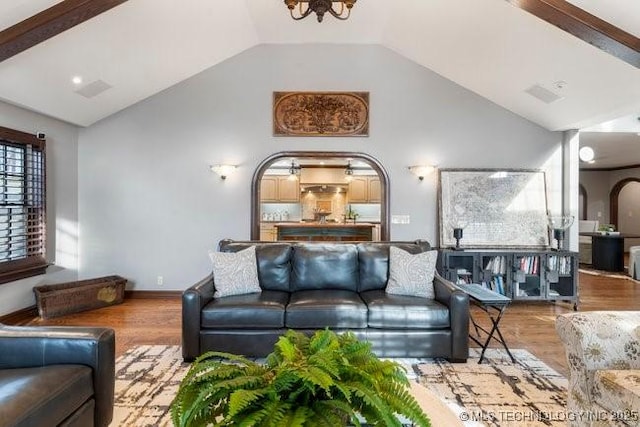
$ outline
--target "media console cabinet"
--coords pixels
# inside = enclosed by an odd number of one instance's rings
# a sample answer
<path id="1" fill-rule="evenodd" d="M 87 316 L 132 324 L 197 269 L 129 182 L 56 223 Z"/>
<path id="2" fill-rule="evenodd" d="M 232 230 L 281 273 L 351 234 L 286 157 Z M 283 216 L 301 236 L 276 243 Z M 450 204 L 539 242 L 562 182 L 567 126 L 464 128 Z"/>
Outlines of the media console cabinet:
<path id="1" fill-rule="evenodd" d="M 515 301 L 555 301 L 573 302 L 574 311 L 578 309 L 578 253 L 569 251 L 544 250 L 468 249 L 463 250 L 443 249 L 439 251 L 437 268 L 441 275 L 454 283 L 477 283 L 508 297 Z"/>

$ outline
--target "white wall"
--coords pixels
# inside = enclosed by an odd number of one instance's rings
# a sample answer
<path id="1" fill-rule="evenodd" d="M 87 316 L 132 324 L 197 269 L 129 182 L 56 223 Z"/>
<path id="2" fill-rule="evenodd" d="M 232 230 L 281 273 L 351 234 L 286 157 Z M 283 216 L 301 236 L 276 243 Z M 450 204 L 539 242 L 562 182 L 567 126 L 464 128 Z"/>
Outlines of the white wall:
<path id="1" fill-rule="evenodd" d="M 184 289 L 210 271 L 207 253 L 221 238 L 249 238 L 251 177 L 257 165 L 272 153 L 289 150 L 339 150 L 363 152 L 378 158 L 390 175 L 391 214 L 411 214 L 411 224 L 391 226 L 391 239 L 425 238 L 436 244 L 437 191 L 435 174 L 421 182 L 408 172 L 407 166 L 427 162 L 443 168 L 535 168 L 563 163 L 553 159 L 560 155 L 562 135 L 544 129 L 509 112 L 385 48 L 377 46 L 322 45 L 258 46 L 79 132 L 80 276 L 85 277 L 116 273 L 133 280 L 135 290 L 160 289 Z M 272 91 L 370 91 L 370 137 L 364 138 L 277 138 L 272 136 Z M 210 163 L 238 163 L 239 170 L 224 182 L 208 170 Z M 561 173 L 555 173 L 549 187 L 554 195 L 561 183 Z M 156 286 L 156 277 L 164 276 L 164 286 Z"/>
<path id="2" fill-rule="evenodd" d="M 46 254 L 47 260 L 56 264 L 48 268 L 47 274 L 0 285 L 0 315 L 4 315 L 35 304 L 32 288 L 37 285 L 76 280 L 78 272 L 78 220 L 77 187 L 77 146 L 78 134 L 77 127 L 51 118 L 0 102 L 0 126 L 31 133 L 42 132 L 46 133 L 47 203 L 47 237 Z"/>

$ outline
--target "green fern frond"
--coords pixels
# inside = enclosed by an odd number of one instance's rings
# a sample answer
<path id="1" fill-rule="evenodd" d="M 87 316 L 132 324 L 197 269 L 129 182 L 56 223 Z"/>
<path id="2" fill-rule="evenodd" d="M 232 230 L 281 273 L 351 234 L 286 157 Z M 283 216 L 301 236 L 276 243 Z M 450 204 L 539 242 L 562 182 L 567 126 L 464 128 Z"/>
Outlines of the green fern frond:
<path id="1" fill-rule="evenodd" d="M 301 371 L 300 376 L 304 381 L 321 388 L 321 389 L 327 393 L 331 393 L 330 392 L 331 387 L 335 384 L 334 379 L 331 375 L 327 374 L 323 369 L 313 366 L 311 366 L 305 371 Z"/>
<path id="2" fill-rule="evenodd" d="M 298 407 L 285 414 L 285 417 L 281 420 L 280 425 L 283 427 L 304 427 L 307 420 L 311 417 L 313 413 L 309 408 L 305 407 Z"/>
<path id="3" fill-rule="evenodd" d="M 356 408 L 365 418 L 369 424 L 375 424 L 381 421 L 387 426 L 401 427 L 401 425 L 397 419 L 382 399 L 377 395 L 375 391 L 363 386 L 360 384 L 352 384 L 354 392 L 359 399 L 359 404 Z"/>
<path id="4" fill-rule="evenodd" d="M 228 416 L 232 418 L 247 408 L 251 404 L 260 398 L 264 397 L 265 393 L 264 389 L 262 390 L 252 390 L 240 389 L 232 392 L 229 396 L 229 409 Z"/>

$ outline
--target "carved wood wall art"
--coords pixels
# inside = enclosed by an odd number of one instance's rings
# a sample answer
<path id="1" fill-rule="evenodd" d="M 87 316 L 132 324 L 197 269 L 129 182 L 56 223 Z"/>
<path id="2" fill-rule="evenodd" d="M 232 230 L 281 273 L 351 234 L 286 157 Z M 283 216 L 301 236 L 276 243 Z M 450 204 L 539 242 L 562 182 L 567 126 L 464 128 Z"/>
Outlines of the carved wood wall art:
<path id="1" fill-rule="evenodd" d="M 273 116 L 274 136 L 368 136 L 369 126 L 369 92 L 274 92 L 273 101 Z"/>

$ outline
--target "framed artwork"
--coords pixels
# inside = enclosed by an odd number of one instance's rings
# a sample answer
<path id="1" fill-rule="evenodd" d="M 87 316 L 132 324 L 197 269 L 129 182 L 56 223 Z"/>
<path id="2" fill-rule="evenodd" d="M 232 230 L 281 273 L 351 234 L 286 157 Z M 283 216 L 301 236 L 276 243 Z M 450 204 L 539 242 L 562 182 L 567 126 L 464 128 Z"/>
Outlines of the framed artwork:
<path id="1" fill-rule="evenodd" d="M 273 92 L 273 128 L 274 136 L 368 136 L 369 128 L 369 92 Z"/>
<path id="2" fill-rule="evenodd" d="M 549 236 L 547 216 L 547 204 L 545 175 L 543 171 L 534 170 L 482 169 L 440 169 L 439 174 L 438 199 L 439 205 L 439 241 L 442 248 L 456 246 L 452 228 L 463 228 L 463 235 L 460 241 L 460 248 L 547 248 L 549 244 Z"/>

